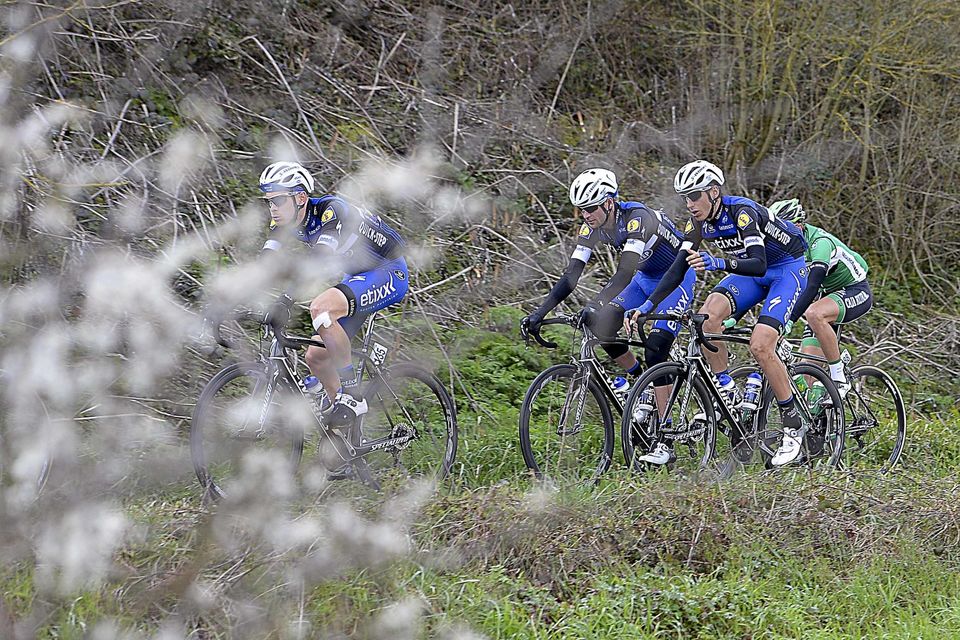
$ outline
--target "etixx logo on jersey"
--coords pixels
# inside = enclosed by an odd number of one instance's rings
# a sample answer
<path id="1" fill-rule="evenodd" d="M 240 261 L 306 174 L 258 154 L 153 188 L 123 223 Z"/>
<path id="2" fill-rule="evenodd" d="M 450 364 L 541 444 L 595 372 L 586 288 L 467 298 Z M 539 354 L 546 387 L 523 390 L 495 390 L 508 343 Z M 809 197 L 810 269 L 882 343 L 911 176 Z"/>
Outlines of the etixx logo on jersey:
<path id="1" fill-rule="evenodd" d="M 634 232 L 638 230 L 640 226 L 639 220 L 635 219 L 631 219 L 626 226 L 626 230 L 629 232 Z"/>
<path id="2" fill-rule="evenodd" d="M 332 208 L 326 208 L 323 212 L 320 218 L 321 223 L 324 224 L 334 219 L 337 216 Z"/>
<path id="3" fill-rule="evenodd" d="M 396 291 L 392 278 L 388 282 L 376 288 L 364 292 L 360 297 L 360 307 L 366 307 L 375 304 L 385 299 Z"/>

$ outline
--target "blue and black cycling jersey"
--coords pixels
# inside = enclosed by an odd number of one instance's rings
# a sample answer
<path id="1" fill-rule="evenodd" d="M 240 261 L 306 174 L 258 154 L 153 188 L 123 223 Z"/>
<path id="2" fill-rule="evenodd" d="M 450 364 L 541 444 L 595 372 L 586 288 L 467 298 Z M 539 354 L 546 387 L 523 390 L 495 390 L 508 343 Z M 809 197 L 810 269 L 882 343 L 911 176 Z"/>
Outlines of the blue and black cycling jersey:
<path id="1" fill-rule="evenodd" d="M 803 255 L 806 248 L 806 243 L 799 229 L 772 214 L 763 206 L 747 198 L 732 196 L 723 196 L 717 213 L 713 218 L 700 222 L 691 218 L 685 225 L 683 241 L 677 258 L 649 299 L 655 304 L 662 300 L 668 293 L 682 281 L 687 265 L 687 250 L 697 251 L 705 239 L 733 257 L 723 262 L 722 270 L 747 276 L 760 277 L 764 275 L 768 267 L 788 263 Z"/>
<path id="2" fill-rule="evenodd" d="M 292 231 L 282 227 L 274 227 L 263 248 L 270 250 L 280 250 L 284 245 L 284 241 L 292 238 L 308 245 L 326 247 L 341 259 L 341 270 L 348 274 L 356 274 L 371 270 L 402 257 L 405 243 L 402 237 L 379 217 L 351 204 L 336 196 L 326 195 L 319 198 L 309 198 L 305 219 Z"/>
<path id="3" fill-rule="evenodd" d="M 747 198 L 723 195 L 720 210 L 714 219 L 700 222 L 690 219 L 685 226 L 683 248 L 698 250 L 705 240 L 734 257 L 728 261 L 730 272 L 738 273 L 738 262 L 747 259 L 750 247 L 758 246 L 763 248 L 766 267 L 775 266 L 803 256 L 807 245 L 802 233 L 797 227 L 773 215 L 763 206 Z M 760 272 L 746 275 L 764 275 Z"/>
<path id="4" fill-rule="evenodd" d="M 403 253 L 405 243 L 401 236 L 379 217 L 350 204 L 337 196 L 328 195 L 309 199 L 304 220 L 294 228 L 274 226 L 264 246 L 265 250 L 279 251 L 284 248 L 284 241 L 295 240 L 309 246 L 327 250 L 339 259 L 338 268 L 345 276 L 335 287 L 343 292 L 348 304 L 347 314 L 338 321 L 349 337 L 353 337 L 369 314 L 397 303 L 405 296 L 409 288 L 409 272 Z"/>
<path id="5" fill-rule="evenodd" d="M 648 276 L 659 278 L 671 265 L 675 259 L 682 240 L 682 236 L 670 218 L 661 212 L 652 210 L 640 202 L 625 201 L 617 203 L 615 215 L 615 228 L 611 231 L 602 228 L 594 229 L 583 223 L 578 234 L 577 246 L 570 258 L 587 263 L 598 243 L 608 244 L 624 252 L 632 252 L 638 255 L 639 259 L 636 270 Z"/>
<path id="6" fill-rule="evenodd" d="M 594 229 L 583 222 L 577 237 L 577 245 L 563 274 L 548 294 L 536 313 L 542 317 L 565 299 L 575 288 L 587 262 L 598 244 L 607 244 L 621 250 L 617 271 L 592 302 L 599 307 L 612 302 L 618 307 L 621 301 L 614 300 L 635 279 L 643 281 L 648 289 L 659 280 L 675 260 L 683 238 L 670 218 L 661 212 L 652 210 L 641 202 L 623 201 L 617 203 L 613 214 L 615 218 L 611 229 L 600 228 Z M 634 304 L 636 296 L 631 296 L 627 304 Z M 692 298 L 692 291 L 687 291 L 687 299 Z"/>

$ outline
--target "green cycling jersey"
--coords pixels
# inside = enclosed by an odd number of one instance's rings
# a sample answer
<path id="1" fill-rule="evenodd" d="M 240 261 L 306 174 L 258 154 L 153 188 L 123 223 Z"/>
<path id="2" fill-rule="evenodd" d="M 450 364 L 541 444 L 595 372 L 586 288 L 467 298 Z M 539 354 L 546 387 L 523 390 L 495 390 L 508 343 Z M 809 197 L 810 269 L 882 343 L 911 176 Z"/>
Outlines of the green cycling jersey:
<path id="1" fill-rule="evenodd" d="M 804 227 L 804 234 L 808 247 L 804 256 L 809 268 L 817 264 L 822 264 L 828 272 L 820 287 L 823 294 L 830 294 L 856 283 L 865 281 L 867 277 L 868 265 L 861 255 L 854 251 L 831 234 L 820 228 L 807 223 Z"/>

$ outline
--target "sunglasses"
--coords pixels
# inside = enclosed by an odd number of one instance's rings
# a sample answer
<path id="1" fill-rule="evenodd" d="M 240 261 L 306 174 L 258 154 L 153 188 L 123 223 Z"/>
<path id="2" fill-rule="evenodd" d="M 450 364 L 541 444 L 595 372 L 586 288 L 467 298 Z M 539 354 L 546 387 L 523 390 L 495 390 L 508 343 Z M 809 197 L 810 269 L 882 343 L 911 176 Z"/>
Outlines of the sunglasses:
<path id="1" fill-rule="evenodd" d="M 292 194 L 283 194 L 267 198 L 264 198 L 269 207 L 278 208 L 282 205 L 285 198 L 289 198 L 296 197 Z"/>
<path id="2" fill-rule="evenodd" d="M 703 190 L 698 190 L 680 194 L 681 199 L 685 202 L 687 201 L 694 202 L 698 201 L 702 196 L 706 192 Z"/>
<path id="3" fill-rule="evenodd" d="M 581 207 L 581 211 L 586 213 L 591 214 L 603 207 L 604 201 L 596 205 L 588 207 Z"/>

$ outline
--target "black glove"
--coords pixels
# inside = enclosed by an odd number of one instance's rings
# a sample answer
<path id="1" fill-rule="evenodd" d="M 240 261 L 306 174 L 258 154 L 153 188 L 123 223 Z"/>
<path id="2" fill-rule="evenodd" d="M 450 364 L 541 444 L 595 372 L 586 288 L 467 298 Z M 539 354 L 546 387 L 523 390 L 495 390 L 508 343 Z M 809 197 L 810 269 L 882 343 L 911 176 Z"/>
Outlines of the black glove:
<path id="1" fill-rule="evenodd" d="M 531 333 L 538 334 L 543 320 L 543 314 L 538 311 L 535 311 L 521 320 L 520 325 L 520 335 L 525 340 L 529 339 Z"/>
<path id="2" fill-rule="evenodd" d="M 285 327 L 291 319 L 292 315 L 291 310 L 293 306 L 294 302 L 288 295 L 282 294 L 268 309 L 264 318 L 265 322 L 269 324 L 281 327 Z"/>

